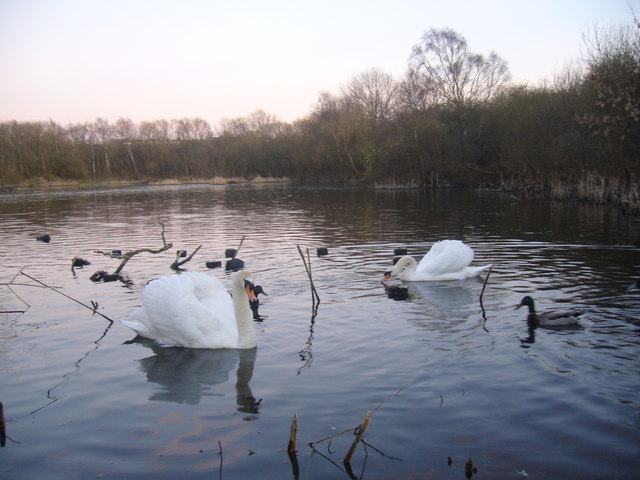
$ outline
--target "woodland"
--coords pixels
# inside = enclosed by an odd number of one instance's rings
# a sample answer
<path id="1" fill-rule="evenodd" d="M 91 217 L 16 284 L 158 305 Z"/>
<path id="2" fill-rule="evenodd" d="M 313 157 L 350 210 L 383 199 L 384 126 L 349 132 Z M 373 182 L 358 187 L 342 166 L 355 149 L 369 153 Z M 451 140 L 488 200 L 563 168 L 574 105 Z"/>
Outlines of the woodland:
<path id="1" fill-rule="evenodd" d="M 464 37 L 449 29 L 428 29 L 412 50 L 405 77 L 398 80 L 377 67 L 355 75 L 336 92 L 320 92 L 316 103 L 307 115 L 289 124 L 260 109 L 242 118 L 225 119 L 215 126 L 200 118 L 164 119 L 136 123 L 125 117 L 113 122 L 100 118 L 88 123 L 60 125 L 51 120 L 32 122 L 9 121 L 0 123 L 0 185 L 5 188 L 52 183 L 96 184 L 121 181 L 148 182 L 172 179 L 185 182 L 227 178 L 273 178 L 299 182 L 359 182 L 386 188 L 469 186 L 524 191 L 547 192 L 557 198 L 574 198 L 602 204 L 612 203 L 633 214 L 640 214 L 640 24 L 635 17 L 630 25 L 585 33 L 583 57 L 579 63 L 541 86 L 512 84 L 507 63 L 496 52 L 486 56 L 471 52 Z"/>

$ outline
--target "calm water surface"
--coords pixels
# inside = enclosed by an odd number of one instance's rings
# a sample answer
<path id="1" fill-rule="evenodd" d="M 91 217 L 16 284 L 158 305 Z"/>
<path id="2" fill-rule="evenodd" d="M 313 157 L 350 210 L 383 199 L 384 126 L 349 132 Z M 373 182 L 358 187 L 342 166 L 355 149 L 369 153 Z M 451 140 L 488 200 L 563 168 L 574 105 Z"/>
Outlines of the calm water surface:
<path id="1" fill-rule="evenodd" d="M 24 314 L 0 313 L 0 391 L 8 438 L 0 453 L 0 477 L 13 479 L 294 478 L 294 471 L 286 451 L 293 415 L 298 416 L 298 474 L 301 479 L 350 478 L 341 463 L 354 438 L 352 432 L 370 409 L 375 413 L 351 464 L 353 477 L 369 479 L 465 479 L 464 464 L 471 457 L 479 478 L 586 479 L 637 479 L 640 465 L 640 294 L 626 289 L 640 273 L 640 222 L 604 208 L 512 197 L 491 193 L 350 190 L 235 186 L 140 187 L 110 190 L 9 192 L 0 196 L 1 311 L 24 310 Z M 205 261 L 224 261 L 224 249 L 236 248 L 244 235 L 239 256 L 270 296 L 261 298 L 257 349 L 247 351 L 162 348 L 151 343 L 131 342 L 134 333 L 117 321 L 139 304 L 145 283 L 168 273 L 177 249 L 200 250 L 184 268 L 210 273 L 230 286 L 231 273 L 205 267 Z M 419 259 L 435 240 L 461 238 L 475 249 L 474 265 L 495 264 L 483 296 L 484 315 L 479 300 L 484 278 L 442 283 L 411 283 L 408 300 L 390 300 L 379 282 L 400 246 Z M 588 312 L 578 327 L 528 330 L 524 311 L 513 308 L 527 294 L 534 296 L 540 309 L 574 304 Z M 161 222 L 172 248 L 160 254 L 139 253 L 125 267 L 126 282 L 94 283 L 88 278 L 97 270 L 113 271 L 120 261 L 95 252 L 162 247 Z M 309 249 L 314 280 L 322 302 L 314 312 L 308 280 L 296 246 Z M 85 304 L 98 303 L 98 311 L 116 322 L 107 320 L 21 272 Z M 76 255 L 92 264 L 73 273 L 69 265 Z M 316 257 L 317 247 L 329 247 L 329 256 Z M 51 243 L 36 242 L 36 235 L 50 234 Z"/>

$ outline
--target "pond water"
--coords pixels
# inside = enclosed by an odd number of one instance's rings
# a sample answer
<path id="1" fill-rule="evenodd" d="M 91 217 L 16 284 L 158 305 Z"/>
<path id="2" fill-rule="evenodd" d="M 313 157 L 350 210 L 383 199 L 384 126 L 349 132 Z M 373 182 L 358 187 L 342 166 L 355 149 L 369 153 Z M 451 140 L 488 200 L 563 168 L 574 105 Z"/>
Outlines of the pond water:
<path id="1" fill-rule="evenodd" d="M 0 395 L 6 423 L 6 446 L 0 449 L 0 477 L 13 479 L 340 478 L 390 479 L 465 478 L 465 463 L 471 458 L 476 478 L 593 479 L 637 479 L 640 459 L 640 292 L 626 289 L 640 274 L 640 222 L 611 209 L 491 193 L 454 190 L 434 192 L 234 185 L 228 186 L 185 186 L 5 193 L 0 196 L 2 279 L 0 292 Z M 245 351 L 169 348 L 134 340 L 134 333 L 118 321 L 140 304 L 145 283 L 161 275 L 171 275 L 177 249 L 199 250 L 183 268 L 216 276 L 230 288 L 232 272 L 206 268 L 205 261 L 224 261 L 225 248 L 237 248 L 244 236 L 238 255 L 270 296 L 261 297 L 258 348 Z M 391 267 L 395 248 L 404 247 L 418 260 L 436 240 L 459 238 L 475 249 L 474 265 L 495 264 L 479 303 L 485 276 L 461 281 L 406 283 L 410 296 L 404 300 L 389 299 L 381 283 L 383 272 Z M 513 309 L 524 295 L 534 296 L 540 309 L 574 305 L 587 311 L 577 327 L 528 329 L 525 309 Z M 95 252 L 162 247 L 162 223 L 172 248 L 159 254 L 139 253 L 124 266 L 125 282 L 92 282 L 89 277 L 98 270 L 114 271 L 121 261 Z M 355 437 L 353 433 L 369 410 L 374 413 L 348 470 L 341 463 Z M 310 286 L 297 246 L 307 251 L 320 302 L 314 310 Z M 296 468 L 286 451 L 294 415 L 298 419 Z M 71 272 L 71 258 L 82 257 L 92 264 Z M 88 309 L 93 303 L 112 322 Z M 44 233 L 51 236 L 49 244 L 35 239 Z M 328 256 L 316 256 L 318 247 L 327 247 Z"/>

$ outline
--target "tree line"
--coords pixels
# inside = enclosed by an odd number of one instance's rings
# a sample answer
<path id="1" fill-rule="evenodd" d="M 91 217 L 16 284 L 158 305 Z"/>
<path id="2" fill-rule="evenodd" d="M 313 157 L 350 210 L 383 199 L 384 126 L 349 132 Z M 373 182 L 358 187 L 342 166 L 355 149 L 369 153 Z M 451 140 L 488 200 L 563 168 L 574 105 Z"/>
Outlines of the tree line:
<path id="1" fill-rule="evenodd" d="M 607 30 L 595 30 L 585 37 L 585 58 L 581 67 L 568 68 L 562 75 L 541 86 L 513 85 L 507 63 L 494 52 L 486 56 L 472 52 L 463 36 L 449 29 L 429 29 L 413 48 L 405 77 L 398 80 L 377 67 L 355 75 L 336 92 L 321 92 L 313 109 L 304 117 L 288 124 L 259 109 L 247 117 L 222 120 L 215 130 L 202 118 L 189 118 L 136 123 L 124 117 L 113 123 L 100 118 L 93 122 L 61 126 L 53 122 L 0 122 L 0 184 L 11 185 L 36 179 L 67 179 L 96 182 L 113 180 L 200 179 L 218 177 L 281 177 L 305 181 L 361 180 L 389 185 L 494 185 L 502 187 L 551 189 L 558 195 L 581 194 L 626 204 L 640 205 L 638 177 L 640 153 L 640 26 L 635 18 L 632 24 Z"/>

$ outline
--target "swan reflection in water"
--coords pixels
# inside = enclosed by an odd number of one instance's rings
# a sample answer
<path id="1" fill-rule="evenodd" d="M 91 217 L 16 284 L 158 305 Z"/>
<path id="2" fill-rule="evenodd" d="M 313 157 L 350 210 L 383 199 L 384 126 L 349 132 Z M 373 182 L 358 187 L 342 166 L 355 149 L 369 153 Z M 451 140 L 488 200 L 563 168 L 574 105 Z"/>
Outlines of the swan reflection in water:
<path id="1" fill-rule="evenodd" d="M 140 360 L 140 369 L 146 374 L 147 380 L 160 386 L 159 391 L 148 398 L 153 401 L 163 401 L 195 405 L 200 403 L 202 397 L 220 395 L 211 391 L 213 386 L 228 382 L 232 374 L 236 371 L 236 400 L 238 411 L 243 413 L 258 414 L 261 400 L 254 397 L 249 384 L 252 377 L 258 347 L 247 349 L 200 349 L 177 347 L 163 347 L 137 336 L 136 342 L 150 348 L 155 354 Z"/>
<path id="2" fill-rule="evenodd" d="M 424 313 L 426 323 L 418 322 L 422 325 L 437 329 L 448 329 L 454 324 L 462 324 L 467 321 L 469 316 L 477 302 L 473 295 L 472 287 L 469 282 L 474 280 L 464 280 L 466 281 L 444 282 L 402 282 L 402 287 L 406 288 L 406 293 L 408 297 L 408 301 L 419 306 Z M 388 292 L 388 287 L 385 292 L 389 298 L 393 298 Z"/>

